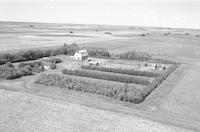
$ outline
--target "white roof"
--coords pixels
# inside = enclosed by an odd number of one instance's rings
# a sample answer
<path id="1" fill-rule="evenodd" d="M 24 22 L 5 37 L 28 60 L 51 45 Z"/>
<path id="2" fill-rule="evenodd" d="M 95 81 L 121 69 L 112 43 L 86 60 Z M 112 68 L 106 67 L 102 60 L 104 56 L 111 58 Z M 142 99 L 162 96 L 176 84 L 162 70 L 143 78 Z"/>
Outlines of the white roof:
<path id="1" fill-rule="evenodd" d="M 77 53 L 79 53 L 83 56 L 88 56 L 88 54 L 87 50 L 78 50 Z"/>

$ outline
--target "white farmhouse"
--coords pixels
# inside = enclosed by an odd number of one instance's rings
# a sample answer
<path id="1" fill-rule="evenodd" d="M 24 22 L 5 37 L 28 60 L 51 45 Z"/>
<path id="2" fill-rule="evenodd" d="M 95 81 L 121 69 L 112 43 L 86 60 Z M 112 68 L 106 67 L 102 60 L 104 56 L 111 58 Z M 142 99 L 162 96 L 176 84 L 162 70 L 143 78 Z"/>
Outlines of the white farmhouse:
<path id="1" fill-rule="evenodd" d="M 77 50 L 79 51 L 75 52 L 74 56 L 75 60 L 80 60 L 87 59 L 89 55 L 87 51 L 88 50 Z"/>

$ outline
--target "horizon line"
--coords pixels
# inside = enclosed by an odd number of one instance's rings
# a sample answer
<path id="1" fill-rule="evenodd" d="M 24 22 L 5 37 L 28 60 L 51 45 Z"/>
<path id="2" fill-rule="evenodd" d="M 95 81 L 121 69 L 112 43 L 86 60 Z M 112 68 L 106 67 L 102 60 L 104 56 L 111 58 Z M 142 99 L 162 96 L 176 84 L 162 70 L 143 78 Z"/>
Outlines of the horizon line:
<path id="1" fill-rule="evenodd" d="M 179 29 L 194 30 L 200 30 L 200 28 L 189 28 L 185 27 L 187 28 L 181 27 L 170 27 L 162 26 L 164 27 L 158 26 L 148 26 L 142 25 L 144 26 L 139 25 L 141 26 L 132 25 L 124 24 L 126 25 L 112 24 L 113 25 L 109 24 L 103 24 L 87 23 L 73 23 L 57 22 L 47 22 L 31 21 L 20 21 L 22 20 L 18 21 L 14 21 L 4 20 L 0 20 L 0 23 L 5 22 L 21 23 L 31 23 L 46 24 L 44 23 L 49 24 L 65 24 L 80 25 L 97 25 L 101 26 L 99 25 L 104 26 L 115 26 L 130 27 L 137 27 L 152 28 L 156 28 L 171 29 Z"/>

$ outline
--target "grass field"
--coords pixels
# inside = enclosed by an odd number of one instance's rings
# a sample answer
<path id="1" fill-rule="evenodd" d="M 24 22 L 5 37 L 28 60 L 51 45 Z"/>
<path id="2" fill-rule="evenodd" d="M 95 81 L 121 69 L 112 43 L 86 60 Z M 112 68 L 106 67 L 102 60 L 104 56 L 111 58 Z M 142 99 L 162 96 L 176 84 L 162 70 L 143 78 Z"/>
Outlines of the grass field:
<path id="1" fill-rule="evenodd" d="M 196 63 L 192 68 L 187 70 L 185 73 L 185 75 L 182 80 L 178 83 L 176 87 L 163 102 L 162 107 L 163 108 L 176 113 L 176 112 L 183 113 L 187 113 L 191 116 L 195 117 L 195 119 L 200 121 L 199 119 L 200 117 L 200 101 L 199 103 L 200 98 L 200 94 L 199 87 L 196 86 L 200 86 L 199 80 L 200 74 L 200 68 L 199 70 L 200 63 Z"/>
<path id="2" fill-rule="evenodd" d="M 102 132 L 114 131 L 121 132 L 135 131 L 154 132 L 175 132 L 179 131 L 184 132 L 190 132 L 187 130 L 176 127 L 169 127 L 169 126 L 147 120 L 141 119 L 137 117 L 131 116 L 124 114 L 87 107 L 80 105 L 75 104 L 64 101 L 58 100 L 21 93 L 17 92 L 13 92 L 2 90 L 0 90 L 0 98 L 2 103 L 0 105 L 1 125 L 0 131 L 26 131 L 33 132 L 37 131 L 44 132 L 49 131 L 47 132 L 60 131 L 68 131 L 89 132 L 87 131 Z M 4 122 L 4 125 L 1 123 Z"/>

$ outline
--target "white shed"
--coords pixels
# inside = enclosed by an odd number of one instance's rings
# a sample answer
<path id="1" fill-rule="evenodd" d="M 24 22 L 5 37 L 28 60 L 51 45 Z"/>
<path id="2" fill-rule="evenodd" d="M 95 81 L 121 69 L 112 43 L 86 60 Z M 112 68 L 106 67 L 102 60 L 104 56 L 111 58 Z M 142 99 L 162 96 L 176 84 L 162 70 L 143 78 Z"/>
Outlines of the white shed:
<path id="1" fill-rule="evenodd" d="M 77 50 L 79 51 L 75 52 L 74 56 L 75 60 L 80 60 L 87 59 L 89 55 L 87 51 L 88 50 Z"/>

